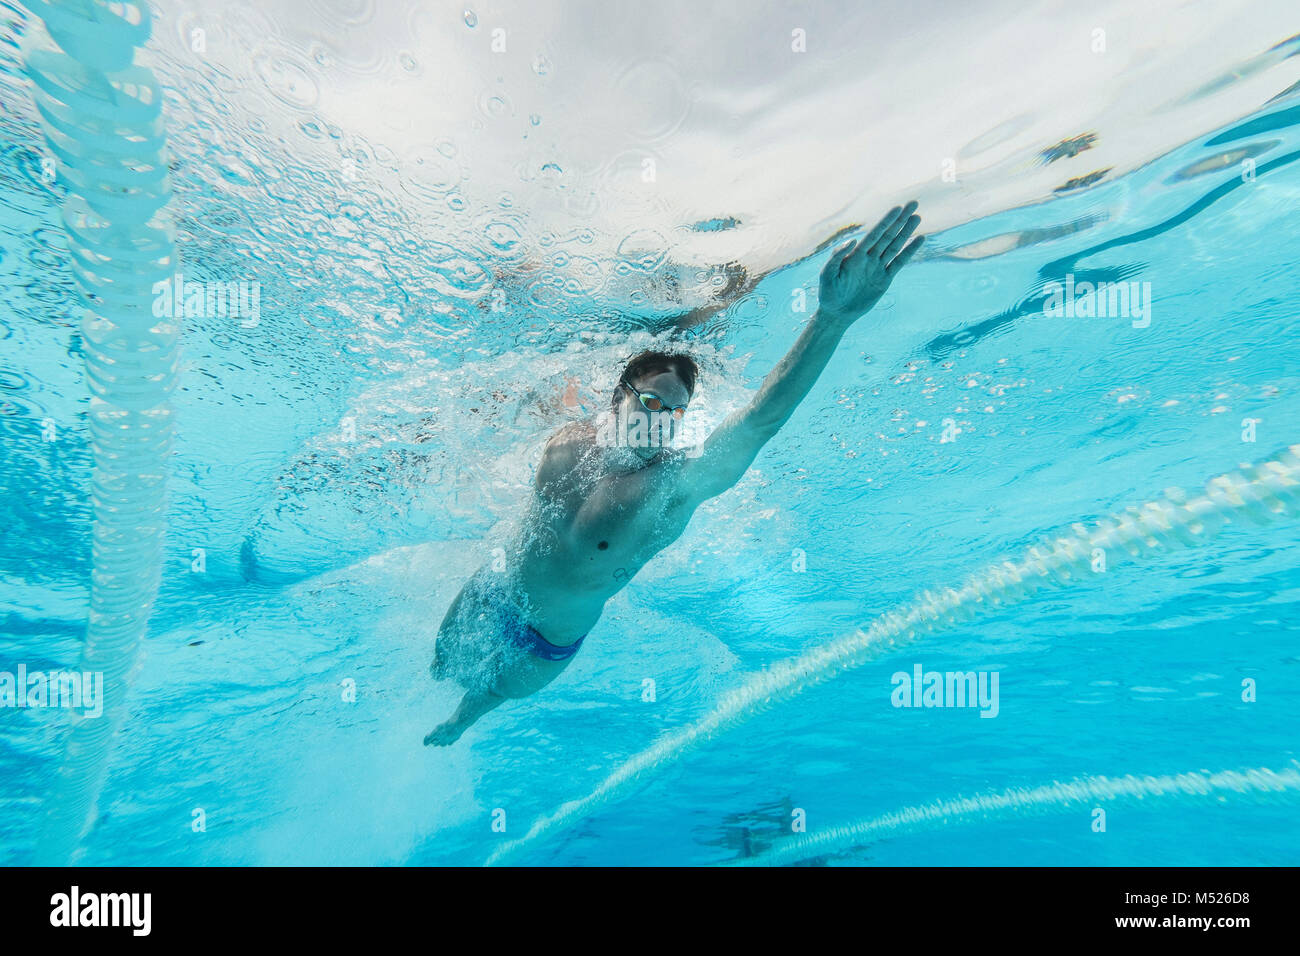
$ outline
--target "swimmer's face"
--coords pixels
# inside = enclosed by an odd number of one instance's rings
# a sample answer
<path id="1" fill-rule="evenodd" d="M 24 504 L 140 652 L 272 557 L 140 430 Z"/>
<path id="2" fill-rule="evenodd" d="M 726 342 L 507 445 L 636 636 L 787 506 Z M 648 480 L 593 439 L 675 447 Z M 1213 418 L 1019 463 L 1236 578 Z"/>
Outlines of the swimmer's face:
<path id="1" fill-rule="evenodd" d="M 642 459 L 649 460 L 670 445 L 679 423 L 678 415 L 684 414 L 683 407 L 689 403 L 691 395 L 681 378 L 674 371 L 667 370 L 660 372 L 643 374 L 628 382 L 630 388 L 620 384 L 615 406 L 620 426 L 620 440 L 635 451 Z M 658 406 L 658 410 L 652 410 L 649 406 Z"/>

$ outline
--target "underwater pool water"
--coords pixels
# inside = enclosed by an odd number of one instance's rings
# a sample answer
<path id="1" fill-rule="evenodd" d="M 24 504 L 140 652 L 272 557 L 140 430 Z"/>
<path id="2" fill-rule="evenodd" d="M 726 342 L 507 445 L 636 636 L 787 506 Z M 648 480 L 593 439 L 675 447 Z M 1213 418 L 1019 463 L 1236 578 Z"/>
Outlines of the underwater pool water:
<path id="1" fill-rule="evenodd" d="M 1168 3 L 1136 18 L 1111 7 L 1101 52 L 1089 18 L 1049 7 L 1002 35 L 1001 6 L 908 19 L 892 4 L 864 63 L 849 41 L 818 62 L 817 38 L 863 14 L 831 3 L 809 15 L 809 70 L 767 75 L 793 42 L 777 5 L 701 25 L 671 3 L 583 27 L 573 9 L 290 3 L 159 5 L 140 61 L 161 81 L 182 279 L 231 286 L 242 312 L 185 316 L 160 588 L 81 861 L 90 864 L 708 864 L 742 862 L 897 864 L 1275 865 L 1296 860 L 1296 729 L 1300 724 L 1300 522 L 1294 495 L 1241 507 L 1219 494 L 1224 527 L 1137 555 L 1086 552 L 1075 579 L 1012 601 L 1013 585 L 794 694 L 751 693 L 743 715 L 689 741 L 748 686 L 936 589 L 953 588 L 1049 538 L 1263 460 L 1283 461 L 1300 440 L 1299 277 L 1300 39 L 1280 3 L 1239 22 L 1230 3 L 1194 28 Z M 883 302 L 852 329 L 815 389 L 735 490 L 704 505 L 683 535 L 613 600 L 572 666 L 538 696 L 498 708 L 445 751 L 420 745 L 459 697 L 427 672 L 436 626 L 465 579 L 511 537 L 547 435 L 604 404 L 629 353 L 669 341 L 692 351 L 703 369 L 685 436 L 694 440 L 750 398 L 806 322 L 832 239 L 914 194 L 935 231 Z M 52 168 L 18 43 L 39 26 L 23 7 L 0 0 L 0 296 L 0 672 L 73 670 L 84 639 L 92 573 L 88 396 L 71 258 L 58 210 L 68 187 Z M 0 707 L 0 862 L 23 865 L 39 855 L 42 813 L 57 788 L 67 723 L 57 707 Z M 975 104 L 934 66 L 985 60 L 963 38 L 982 25 L 991 39 L 1052 57 L 1062 43 L 1095 73 L 1002 57 Z M 899 674 L 985 674 L 982 706 L 901 706 Z M 898 109 L 852 98 L 908 70 Z M 1124 289 L 1128 302 L 1087 294 L 1084 283 Z"/>

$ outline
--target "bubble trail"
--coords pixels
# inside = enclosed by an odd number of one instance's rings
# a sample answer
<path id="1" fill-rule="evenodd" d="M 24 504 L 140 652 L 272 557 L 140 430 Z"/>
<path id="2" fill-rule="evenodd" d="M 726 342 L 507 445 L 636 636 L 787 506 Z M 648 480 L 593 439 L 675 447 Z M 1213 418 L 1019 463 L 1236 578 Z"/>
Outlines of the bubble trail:
<path id="1" fill-rule="evenodd" d="M 1046 588 L 1065 586 L 1093 578 L 1093 562 L 1101 554 L 1109 565 L 1203 544 L 1236 521 L 1259 525 L 1300 515 L 1300 445 L 1293 445 L 1270 459 L 1208 480 L 1203 494 L 1191 497 L 1180 488 L 1168 489 L 1164 496 L 1102 518 L 1092 530 L 1076 522 L 1069 533 L 1029 548 L 1021 559 L 991 564 L 959 586 L 927 590 L 896 610 L 882 614 L 866 627 L 751 676 L 742 686 L 724 696 L 711 712 L 665 737 L 619 766 L 587 796 L 564 804 L 551 814 L 538 819 L 524 836 L 501 845 L 487 860 L 488 866 L 500 863 L 547 835 L 571 826 L 712 736 L 735 727 L 769 707 L 944 627 L 969 621 L 983 611 L 1011 606 Z"/>
<path id="2" fill-rule="evenodd" d="M 1016 815 L 1075 811 L 1101 803 L 1139 801 L 1172 796 L 1221 804 L 1229 794 L 1294 797 L 1300 793 L 1300 763 L 1279 772 L 1267 768 L 1213 773 L 1202 771 L 1160 776 L 1086 777 L 1030 788 L 1016 788 L 906 807 L 883 815 L 786 839 L 776 848 L 752 858 L 727 862 L 728 866 L 778 866 L 847 851 L 874 840 L 935 828 L 989 821 Z"/>
<path id="3" fill-rule="evenodd" d="M 94 462 L 91 496 L 94 514 L 89 618 L 78 671 L 102 674 L 101 715 L 75 717 L 66 735 L 62 761 L 47 802 L 35 856 L 41 866 L 71 863 L 82 842 L 106 776 L 113 739 L 124 718 L 132 671 L 158 588 L 166 519 L 166 477 L 174 427 L 170 398 L 177 372 L 180 328 L 173 315 L 155 315 L 153 288 L 176 272 L 174 232 L 165 212 L 171 193 L 162 116 L 162 90 L 150 69 L 134 65 L 135 51 L 149 39 L 149 9 L 138 0 L 24 0 L 32 15 L 22 46 L 24 68 L 39 113 L 46 146 L 58 162 L 59 181 L 67 190 L 60 212 L 83 316 L 80 327 L 90 401 L 88 414 Z"/>

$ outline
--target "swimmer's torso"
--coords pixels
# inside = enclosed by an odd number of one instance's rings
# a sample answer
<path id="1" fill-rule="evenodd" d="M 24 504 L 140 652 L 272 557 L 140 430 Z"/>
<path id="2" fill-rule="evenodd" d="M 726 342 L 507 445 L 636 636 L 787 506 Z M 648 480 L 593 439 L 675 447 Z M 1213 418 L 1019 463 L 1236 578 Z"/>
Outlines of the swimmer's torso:
<path id="1" fill-rule="evenodd" d="M 690 520 L 690 511 L 675 493 L 680 457 L 623 472 L 610 470 L 597 444 L 594 426 L 584 422 L 567 426 L 551 440 L 539 466 L 536 487 L 518 547 L 518 578 L 527 601 L 529 622 L 552 643 L 568 644 L 589 632 L 599 618 L 604 606 L 652 557 L 678 537 Z"/>

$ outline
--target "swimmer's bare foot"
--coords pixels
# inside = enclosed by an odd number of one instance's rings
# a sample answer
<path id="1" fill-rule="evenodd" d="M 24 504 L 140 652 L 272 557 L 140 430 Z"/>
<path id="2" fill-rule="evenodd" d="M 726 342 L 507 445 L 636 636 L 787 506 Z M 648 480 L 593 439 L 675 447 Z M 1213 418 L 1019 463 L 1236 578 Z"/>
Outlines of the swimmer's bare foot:
<path id="1" fill-rule="evenodd" d="M 463 733 L 466 727 L 450 720 L 431 731 L 423 740 L 425 746 L 447 746 L 456 742 Z"/>
<path id="2" fill-rule="evenodd" d="M 455 713 L 445 722 L 437 727 L 424 738 L 424 745 L 445 746 L 455 743 L 466 730 L 482 716 L 504 702 L 506 698 L 490 691 L 483 692 L 471 691 L 465 694 Z"/>

